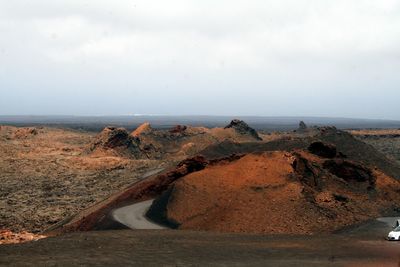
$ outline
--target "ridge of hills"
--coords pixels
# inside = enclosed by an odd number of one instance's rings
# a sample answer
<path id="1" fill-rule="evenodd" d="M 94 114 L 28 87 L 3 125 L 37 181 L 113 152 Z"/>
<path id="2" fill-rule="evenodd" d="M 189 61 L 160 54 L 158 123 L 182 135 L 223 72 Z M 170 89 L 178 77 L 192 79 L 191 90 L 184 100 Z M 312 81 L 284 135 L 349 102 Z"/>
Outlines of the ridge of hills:
<path id="1" fill-rule="evenodd" d="M 223 139 L 192 155 L 193 157 L 133 185 L 117 193 L 100 203 L 74 217 L 69 223 L 63 225 L 59 230 L 66 231 L 97 229 L 111 229 L 121 227 L 110 221 L 109 213 L 115 208 L 154 198 L 157 198 L 148 214 L 152 219 L 180 229 L 205 230 L 235 232 L 254 232 L 275 233 L 294 232 L 296 228 L 302 233 L 311 233 L 322 231 L 333 221 L 331 231 L 381 215 L 399 212 L 398 202 L 400 168 L 397 163 L 347 132 L 339 130 L 334 127 L 319 127 L 303 128 L 296 131 L 275 136 L 262 135 L 263 141 L 258 141 L 252 134 L 252 140 L 243 142 Z M 164 138 L 172 136 L 187 137 L 185 132 L 198 133 L 202 130 L 180 126 L 168 131 L 157 132 Z M 275 209 L 276 203 L 288 210 L 289 216 L 282 211 Z M 278 225 L 286 217 L 292 218 L 279 227 Z M 293 218 L 305 217 L 296 222 Z M 275 218 L 273 222 L 267 220 Z M 134 136 L 140 138 L 141 134 Z"/>

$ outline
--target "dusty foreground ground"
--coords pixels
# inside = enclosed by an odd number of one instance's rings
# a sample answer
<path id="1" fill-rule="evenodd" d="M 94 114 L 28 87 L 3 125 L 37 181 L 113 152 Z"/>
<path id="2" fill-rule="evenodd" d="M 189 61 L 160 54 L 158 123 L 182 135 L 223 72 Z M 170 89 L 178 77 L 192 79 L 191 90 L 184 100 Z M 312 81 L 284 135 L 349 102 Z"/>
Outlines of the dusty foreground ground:
<path id="1" fill-rule="evenodd" d="M 369 226 L 339 234 L 316 236 L 227 234 L 220 234 L 209 232 L 197 232 L 166 230 L 128 230 L 75 233 L 41 240 L 23 244 L 0 246 L 0 266 L 7 266 L 398 266 L 400 262 L 400 243 L 385 241 L 383 237 L 388 228 L 379 223 L 374 223 Z"/>

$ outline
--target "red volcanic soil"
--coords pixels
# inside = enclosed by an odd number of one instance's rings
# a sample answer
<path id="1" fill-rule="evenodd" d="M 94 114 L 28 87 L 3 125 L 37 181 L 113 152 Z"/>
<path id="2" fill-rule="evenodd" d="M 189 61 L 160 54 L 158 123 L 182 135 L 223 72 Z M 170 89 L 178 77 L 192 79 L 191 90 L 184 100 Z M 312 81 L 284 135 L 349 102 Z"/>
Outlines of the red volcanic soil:
<path id="1" fill-rule="evenodd" d="M 310 234 L 310 233 L 331 232 L 342 227 L 380 216 L 385 211 L 392 209 L 400 200 L 400 182 L 376 170 L 372 170 L 360 163 L 340 158 L 323 158 L 305 151 L 298 151 L 291 153 L 279 151 L 256 154 L 248 154 L 234 162 L 223 162 L 189 174 L 176 181 L 170 189 L 154 203 L 148 214 L 152 218 L 156 214 L 162 214 L 164 220 L 180 229 L 185 229 L 230 232 Z"/>
<path id="2" fill-rule="evenodd" d="M 130 134 L 134 137 L 139 137 L 140 135 L 150 133 L 152 130 L 151 126 L 148 122 L 142 124 Z"/>
<path id="3" fill-rule="evenodd" d="M 4 230 L 0 230 L 0 245 L 5 244 L 14 244 L 32 241 L 35 241 L 46 237 L 47 236 L 35 234 L 24 231 L 22 232 L 16 233 L 9 230 L 3 229 Z"/>

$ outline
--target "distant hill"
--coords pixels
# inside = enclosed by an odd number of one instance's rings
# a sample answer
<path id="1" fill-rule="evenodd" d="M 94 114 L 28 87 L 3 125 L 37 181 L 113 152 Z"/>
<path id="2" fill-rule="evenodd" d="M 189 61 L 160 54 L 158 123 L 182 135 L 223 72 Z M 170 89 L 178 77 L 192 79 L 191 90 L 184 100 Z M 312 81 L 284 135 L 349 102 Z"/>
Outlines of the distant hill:
<path id="1" fill-rule="evenodd" d="M 105 127 L 110 125 L 120 127 L 124 127 L 131 131 L 144 122 L 149 122 L 155 128 L 163 129 L 178 125 L 204 126 L 207 127 L 222 127 L 228 124 L 232 119 L 236 118 L 246 121 L 249 125 L 257 130 L 272 131 L 297 129 L 300 121 L 304 121 L 309 126 L 317 125 L 318 126 L 325 125 L 335 126 L 341 129 L 387 128 L 400 128 L 400 121 L 388 120 L 364 119 L 338 118 L 316 117 L 274 117 L 252 116 L 164 116 L 160 115 L 102 116 L 8 116 L 2 115 L 0 118 L 0 124 L 6 125 L 23 126 L 36 126 L 38 125 L 64 127 L 94 131 L 100 131 Z"/>

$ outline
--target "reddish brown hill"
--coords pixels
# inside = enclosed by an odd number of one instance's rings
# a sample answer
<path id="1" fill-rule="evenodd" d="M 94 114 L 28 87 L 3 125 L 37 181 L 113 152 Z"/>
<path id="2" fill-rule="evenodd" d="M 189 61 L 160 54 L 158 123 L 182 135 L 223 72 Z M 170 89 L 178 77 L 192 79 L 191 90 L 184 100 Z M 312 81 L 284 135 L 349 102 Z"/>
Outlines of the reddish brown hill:
<path id="1" fill-rule="evenodd" d="M 400 182 L 376 170 L 372 170 L 360 163 L 340 158 L 329 159 L 320 157 L 304 151 L 290 152 L 267 152 L 260 154 L 249 154 L 235 161 L 208 166 L 204 169 L 187 175 L 175 182 L 173 186 L 157 200 L 148 214 L 155 220 L 163 219 L 181 229 L 206 230 L 228 232 L 282 233 L 301 233 L 330 232 L 342 227 L 366 220 L 381 215 L 384 210 L 390 210 L 400 202 Z"/>

